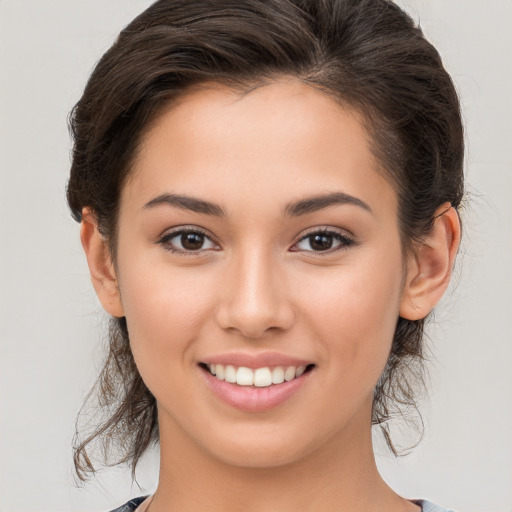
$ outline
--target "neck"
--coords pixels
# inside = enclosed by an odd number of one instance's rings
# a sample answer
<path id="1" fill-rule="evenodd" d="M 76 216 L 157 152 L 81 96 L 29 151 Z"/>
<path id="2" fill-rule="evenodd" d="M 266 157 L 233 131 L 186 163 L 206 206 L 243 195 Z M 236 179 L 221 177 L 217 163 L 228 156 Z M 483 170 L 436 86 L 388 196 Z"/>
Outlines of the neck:
<path id="1" fill-rule="evenodd" d="M 323 446 L 297 461 L 273 467 L 241 467 L 224 463 L 198 447 L 177 428 L 170 418 L 160 415 L 160 428 L 161 463 L 159 484 L 150 507 L 151 512 L 195 512 L 205 510 L 212 512 L 238 511 L 249 512 L 275 511 L 284 512 L 300 510 L 304 512 L 321 511 L 325 512 L 386 511 L 418 511 L 417 507 L 399 497 L 387 486 L 378 473 L 373 453 L 370 427 L 361 429 L 359 425 L 354 425 L 354 431 L 338 435 L 327 442 Z"/>

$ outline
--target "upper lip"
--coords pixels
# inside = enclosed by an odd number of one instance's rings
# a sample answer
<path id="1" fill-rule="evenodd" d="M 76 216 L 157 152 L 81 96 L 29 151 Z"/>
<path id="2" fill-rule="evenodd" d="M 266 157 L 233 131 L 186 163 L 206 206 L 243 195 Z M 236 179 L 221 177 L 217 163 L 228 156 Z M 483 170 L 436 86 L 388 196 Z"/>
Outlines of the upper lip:
<path id="1" fill-rule="evenodd" d="M 231 365 L 237 367 L 245 367 L 253 369 L 272 366 L 273 367 L 279 366 L 286 367 L 293 366 L 297 367 L 312 364 L 312 361 L 276 352 L 269 352 L 252 353 L 236 352 L 232 352 L 214 355 L 206 358 L 200 361 L 205 364 L 216 364 Z"/>

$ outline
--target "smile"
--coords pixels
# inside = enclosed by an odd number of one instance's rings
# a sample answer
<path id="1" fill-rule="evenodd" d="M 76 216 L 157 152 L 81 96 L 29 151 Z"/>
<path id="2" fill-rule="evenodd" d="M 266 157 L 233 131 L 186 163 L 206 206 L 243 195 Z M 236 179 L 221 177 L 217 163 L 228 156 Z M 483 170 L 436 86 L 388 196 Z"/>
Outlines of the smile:
<path id="1" fill-rule="evenodd" d="M 307 366 L 277 366 L 272 368 L 268 367 L 264 367 L 252 369 L 244 366 L 236 367 L 232 365 L 216 364 L 206 364 L 205 366 L 216 379 L 241 386 L 267 387 L 285 382 L 288 382 L 303 375 L 308 368 Z"/>
<path id="2" fill-rule="evenodd" d="M 306 361 L 297 361 L 295 365 L 290 361 L 283 361 L 284 357 L 262 356 L 257 364 L 254 358 L 234 355 L 230 364 L 216 362 L 200 363 L 201 373 L 207 386 L 217 398 L 226 404 L 239 410 L 254 413 L 269 411 L 287 402 L 305 386 L 314 372 L 315 364 L 304 364 Z M 281 359 L 281 365 L 276 364 L 272 359 Z"/>

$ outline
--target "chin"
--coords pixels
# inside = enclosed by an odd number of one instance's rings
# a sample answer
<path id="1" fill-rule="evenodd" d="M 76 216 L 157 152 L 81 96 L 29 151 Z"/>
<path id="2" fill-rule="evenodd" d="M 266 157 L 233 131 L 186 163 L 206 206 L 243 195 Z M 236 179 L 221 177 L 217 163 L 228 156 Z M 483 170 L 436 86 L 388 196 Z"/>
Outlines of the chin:
<path id="1" fill-rule="evenodd" d="M 252 447 L 233 445 L 221 453 L 217 452 L 210 452 L 210 455 L 219 461 L 227 465 L 243 469 L 270 469 L 285 466 L 299 461 L 305 455 L 299 450 L 278 449 L 275 447 L 266 448 L 260 444 L 258 446 Z"/>
<path id="2" fill-rule="evenodd" d="M 227 465 L 240 468 L 255 469 L 268 469 L 280 467 L 296 463 L 309 457 L 325 443 L 325 439 L 314 439 L 306 440 L 297 432 L 286 432 L 275 429 L 271 432 L 264 432 L 242 435 L 237 439 L 234 435 L 227 439 L 208 442 L 208 452 L 211 457 Z"/>

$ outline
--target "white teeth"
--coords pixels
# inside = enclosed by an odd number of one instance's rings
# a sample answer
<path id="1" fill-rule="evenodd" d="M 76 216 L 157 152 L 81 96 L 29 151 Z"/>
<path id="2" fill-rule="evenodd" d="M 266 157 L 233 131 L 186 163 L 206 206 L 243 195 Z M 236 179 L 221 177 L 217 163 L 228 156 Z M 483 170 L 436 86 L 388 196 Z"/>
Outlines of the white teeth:
<path id="1" fill-rule="evenodd" d="M 295 378 L 296 370 L 296 368 L 292 366 L 288 367 L 287 367 L 284 373 L 284 377 L 286 381 L 289 381 Z"/>
<path id="2" fill-rule="evenodd" d="M 284 382 L 284 371 L 282 367 L 276 367 L 272 372 L 272 383 L 275 384 L 279 384 L 283 382 Z"/>
<path id="3" fill-rule="evenodd" d="M 254 370 L 246 367 L 236 367 L 232 365 L 214 364 L 207 365 L 211 374 L 220 380 L 224 380 L 230 383 L 235 383 L 241 386 L 267 387 L 273 384 L 280 384 L 286 381 L 290 381 L 302 375 L 306 369 L 305 365 L 297 367 L 293 366 L 285 367 L 276 367 L 272 369 L 265 367 L 259 368 Z"/>
<path id="4" fill-rule="evenodd" d="M 225 368 L 225 379 L 224 379 L 226 382 L 233 383 L 237 382 L 237 371 L 235 367 L 231 365 L 227 365 Z"/>
<path id="5" fill-rule="evenodd" d="M 244 367 L 239 367 L 236 373 L 236 384 L 243 386 L 252 386 L 254 383 L 254 370 Z"/>
<path id="6" fill-rule="evenodd" d="M 216 377 L 220 380 L 224 380 L 225 376 L 225 370 L 224 365 L 218 364 L 216 366 Z"/>
<path id="7" fill-rule="evenodd" d="M 264 387 L 272 385 L 272 371 L 267 367 L 262 368 L 254 370 L 254 386 L 259 387 Z"/>

